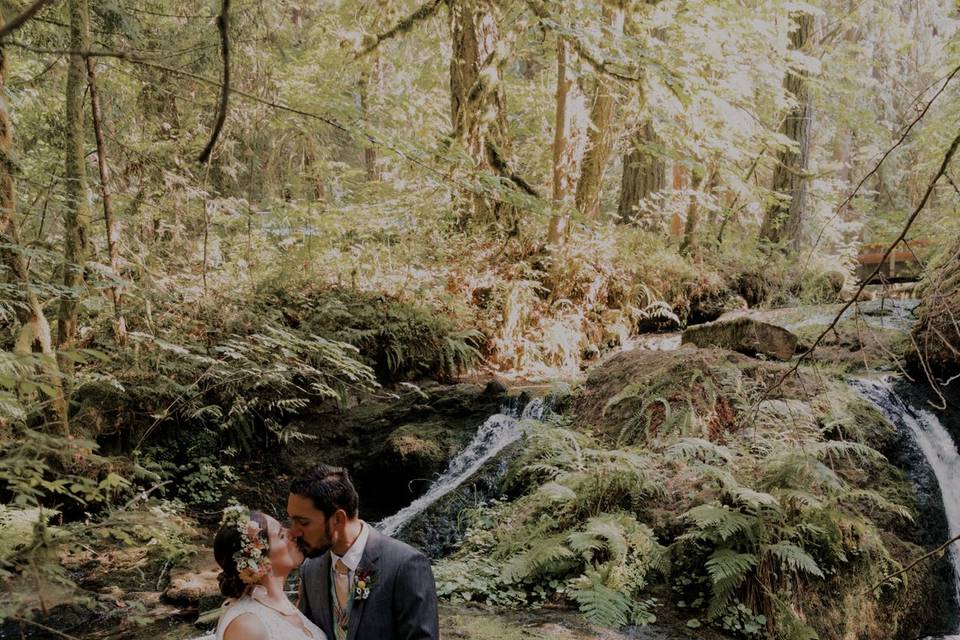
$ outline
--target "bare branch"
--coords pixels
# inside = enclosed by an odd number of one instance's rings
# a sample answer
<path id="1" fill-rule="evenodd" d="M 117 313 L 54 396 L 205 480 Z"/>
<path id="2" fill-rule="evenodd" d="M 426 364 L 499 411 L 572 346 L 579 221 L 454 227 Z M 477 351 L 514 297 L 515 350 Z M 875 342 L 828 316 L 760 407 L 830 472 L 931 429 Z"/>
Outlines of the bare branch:
<path id="1" fill-rule="evenodd" d="M 220 33 L 223 64 L 223 75 L 220 98 L 217 115 L 211 138 L 197 160 L 201 163 L 207 163 L 211 153 L 222 130 L 226 118 L 230 89 L 230 54 L 229 31 L 229 14 L 230 0 L 222 0 L 222 7 L 221 12 L 217 19 L 217 25 Z"/>
<path id="2" fill-rule="evenodd" d="M 959 65 L 946 76 L 941 87 L 903 131 L 898 140 L 881 157 L 870 171 L 864 175 L 855 188 L 836 208 L 832 216 L 822 226 L 801 270 L 801 274 L 805 272 L 813 255 L 821 240 L 825 231 L 840 214 L 859 192 L 868 179 L 874 175 L 893 151 L 903 144 L 912 130 L 924 117 L 932 105 L 944 91 L 951 81 L 960 71 Z"/>
<path id="3" fill-rule="evenodd" d="M 952 538 L 938 547 L 918 558 L 905 567 L 893 573 L 886 576 L 864 593 L 869 593 L 877 589 L 892 579 L 908 571 L 924 560 L 941 553 L 949 547 L 949 545 L 960 540 L 960 534 Z"/>
<path id="4" fill-rule="evenodd" d="M 874 279 L 884 266 L 891 253 L 904 239 L 911 226 L 925 206 L 936 184 L 945 173 L 960 144 L 960 134 L 952 142 L 946 153 L 938 171 L 931 180 L 919 204 L 909 217 L 897 238 L 888 246 L 872 273 L 864 279 L 852 298 L 843 306 L 833 319 L 829 326 L 821 332 L 812 345 L 800 355 L 792 367 L 764 392 L 757 404 L 769 398 L 773 391 L 780 387 L 787 378 L 798 370 L 802 362 L 813 353 L 830 331 L 834 329 L 846 311 L 857 302 L 868 283 Z"/>
<path id="5" fill-rule="evenodd" d="M 40 10 L 53 0 L 35 0 L 35 2 L 17 16 L 0 27 L 0 40 L 18 29 L 35 15 Z"/>

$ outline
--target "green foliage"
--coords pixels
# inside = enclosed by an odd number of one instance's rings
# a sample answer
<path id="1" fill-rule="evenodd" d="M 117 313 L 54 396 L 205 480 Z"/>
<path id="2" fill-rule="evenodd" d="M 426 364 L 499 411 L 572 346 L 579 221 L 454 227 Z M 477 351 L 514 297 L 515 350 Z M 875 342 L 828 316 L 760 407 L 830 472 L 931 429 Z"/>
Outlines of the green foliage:
<path id="1" fill-rule="evenodd" d="M 558 426 L 534 434 L 519 463 L 520 471 L 512 479 L 517 487 L 525 487 L 525 495 L 514 503 L 494 504 L 489 514 L 482 510 L 473 517 L 474 526 L 461 550 L 454 559 L 442 562 L 438 569 L 438 583 L 444 596 L 500 603 L 507 592 L 517 601 L 533 604 L 548 598 L 570 599 L 594 622 L 611 626 L 649 623 L 655 619 L 652 599 L 640 599 L 652 571 L 665 571 L 663 550 L 651 529 L 638 520 L 637 512 L 648 498 L 661 490 L 647 473 L 645 459 L 636 452 L 603 450 L 585 436 Z M 495 582 L 478 591 L 474 585 L 462 585 L 448 575 L 464 572 L 470 575 L 482 574 L 487 562 L 500 562 L 502 573 Z"/>
<path id="2" fill-rule="evenodd" d="M 483 336 L 476 329 L 460 329 L 452 319 L 433 310 L 382 294 L 343 289 L 322 289 L 316 292 L 295 294 L 282 290 L 274 293 L 281 299 L 287 321 L 295 323 L 300 329 L 353 345 L 358 351 L 363 362 L 374 369 L 380 381 L 389 382 L 432 376 L 445 381 L 453 380 L 457 375 L 473 366 L 479 358 Z"/>

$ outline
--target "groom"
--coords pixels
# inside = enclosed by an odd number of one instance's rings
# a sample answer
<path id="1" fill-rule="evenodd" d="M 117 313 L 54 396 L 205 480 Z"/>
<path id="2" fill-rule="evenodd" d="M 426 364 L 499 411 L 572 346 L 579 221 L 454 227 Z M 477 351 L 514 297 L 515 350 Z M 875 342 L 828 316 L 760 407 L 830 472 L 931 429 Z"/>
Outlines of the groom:
<path id="1" fill-rule="evenodd" d="M 287 506 L 291 533 L 309 557 L 301 567 L 301 596 L 299 606 L 302 612 L 323 630 L 329 640 L 439 640 L 436 588 L 429 561 L 423 554 L 403 543 L 381 534 L 358 517 L 358 495 L 345 468 L 321 464 L 292 481 Z"/>

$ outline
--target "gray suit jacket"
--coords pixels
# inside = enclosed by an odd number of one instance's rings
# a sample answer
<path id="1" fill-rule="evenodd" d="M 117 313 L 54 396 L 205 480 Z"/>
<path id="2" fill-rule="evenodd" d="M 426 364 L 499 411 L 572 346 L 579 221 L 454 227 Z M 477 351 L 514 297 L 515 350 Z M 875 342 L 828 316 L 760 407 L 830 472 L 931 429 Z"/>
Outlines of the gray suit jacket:
<path id="1" fill-rule="evenodd" d="M 420 551 L 371 529 L 358 570 L 360 574 L 370 573 L 372 583 L 368 599 L 354 599 L 348 625 L 347 640 L 439 640 L 439 627 L 436 588 L 429 560 Z M 300 568 L 302 587 L 299 607 L 303 613 L 323 630 L 329 640 L 334 640 L 331 583 L 331 557 L 328 551 L 320 557 L 306 560 Z"/>

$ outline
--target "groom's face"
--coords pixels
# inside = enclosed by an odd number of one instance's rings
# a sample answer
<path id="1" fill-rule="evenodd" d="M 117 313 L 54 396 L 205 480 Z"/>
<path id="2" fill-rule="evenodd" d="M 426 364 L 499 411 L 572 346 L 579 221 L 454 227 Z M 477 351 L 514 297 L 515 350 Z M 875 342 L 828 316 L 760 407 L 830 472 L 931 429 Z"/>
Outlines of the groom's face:
<path id="1" fill-rule="evenodd" d="M 288 497 L 287 511 L 290 522 L 290 535 L 297 540 L 298 544 L 305 555 L 312 557 L 322 554 L 334 543 L 333 523 L 315 505 L 311 498 L 291 493 Z"/>

